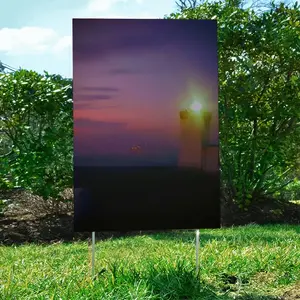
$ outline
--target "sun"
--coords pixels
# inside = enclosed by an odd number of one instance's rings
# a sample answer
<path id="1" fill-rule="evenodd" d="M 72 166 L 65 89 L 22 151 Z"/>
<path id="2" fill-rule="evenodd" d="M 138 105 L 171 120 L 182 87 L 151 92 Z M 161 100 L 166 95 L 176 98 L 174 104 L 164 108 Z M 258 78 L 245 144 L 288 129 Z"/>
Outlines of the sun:
<path id="1" fill-rule="evenodd" d="M 202 106 L 199 102 L 195 101 L 190 105 L 190 109 L 195 112 L 199 112 L 201 110 Z"/>

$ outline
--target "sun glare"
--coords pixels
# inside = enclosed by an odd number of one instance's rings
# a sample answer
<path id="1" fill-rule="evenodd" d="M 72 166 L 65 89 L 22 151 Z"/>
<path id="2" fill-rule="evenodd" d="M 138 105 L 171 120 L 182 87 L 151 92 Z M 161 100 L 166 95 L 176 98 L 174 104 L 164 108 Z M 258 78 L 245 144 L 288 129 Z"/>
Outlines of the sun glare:
<path id="1" fill-rule="evenodd" d="M 195 101 L 190 105 L 190 109 L 195 112 L 199 112 L 201 110 L 202 106 L 199 102 Z"/>

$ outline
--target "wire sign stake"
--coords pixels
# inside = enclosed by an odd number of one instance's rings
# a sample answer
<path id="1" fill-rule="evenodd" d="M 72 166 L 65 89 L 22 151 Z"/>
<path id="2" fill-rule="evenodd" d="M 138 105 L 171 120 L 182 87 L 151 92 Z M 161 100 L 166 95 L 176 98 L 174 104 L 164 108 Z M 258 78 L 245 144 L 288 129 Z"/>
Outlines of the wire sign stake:
<path id="1" fill-rule="evenodd" d="M 95 273 L 95 232 L 92 232 L 92 279 L 94 279 Z"/>
<path id="2" fill-rule="evenodd" d="M 200 230 L 198 230 L 200 229 L 196 230 L 196 275 L 200 274 L 199 273 L 199 255 L 200 239 Z"/>

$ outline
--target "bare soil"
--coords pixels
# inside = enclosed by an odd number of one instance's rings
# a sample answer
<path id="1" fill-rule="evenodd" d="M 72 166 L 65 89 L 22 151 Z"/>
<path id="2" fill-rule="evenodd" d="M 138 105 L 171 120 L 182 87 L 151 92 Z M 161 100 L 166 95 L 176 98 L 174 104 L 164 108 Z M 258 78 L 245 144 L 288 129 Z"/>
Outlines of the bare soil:
<path id="1" fill-rule="evenodd" d="M 86 241 L 91 238 L 91 232 L 74 232 L 73 221 L 73 191 L 70 189 L 63 192 L 63 201 L 59 202 L 55 200 L 46 201 L 39 197 L 22 190 L 18 191 L 11 191 L 6 193 L 0 192 L 0 199 L 8 199 L 8 205 L 4 212 L 0 217 L 0 244 L 5 245 L 17 245 L 27 243 L 46 243 L 80 241 Z M 141 231 L 127 232 L 96 232 L 97 239 L 107 239 L 112 237 L 116 237 L 141 234 Z M 147 231 L 151 233 L 152 231 Z"/>
<path id="2" fill-rule="evenodd" d="M 0 199 L 8 199 L 8 205 L 0 219 L 0 243 L 5 245 L 29 243 L 46 243 L 60 241 L 86 240 L 91 237 L 91 232 L 74 233 L 73 224 L 73 192 L 71 188 L 63 192 L 63 201 L 59 202 L 55 200 L 50 201 L 46 201 L 39 197 L 31 194 L 25 191 L 19 190 L 0 194 Z M 254 207 L 246 212 L 242 212 L 236 207 L 231 205 L 222 204 L 222 226 L 243 225 L 251 223 L 264 224 L 277 223 L 300 224 L 300 205 L 291 203 L 284 205 L 267 203 L 260 207 Z M 134 235 L 141 232 L 97 232 L 97 238 L 104 239 L 114 236 Z"/>
<path id="3" fill-rule="evenodd" d="M 284 294 L 281 299 L 282 300 L 299 300 L 300 298 L 300 282 L 298 282 L 293 288 L 284 293 Z"/>

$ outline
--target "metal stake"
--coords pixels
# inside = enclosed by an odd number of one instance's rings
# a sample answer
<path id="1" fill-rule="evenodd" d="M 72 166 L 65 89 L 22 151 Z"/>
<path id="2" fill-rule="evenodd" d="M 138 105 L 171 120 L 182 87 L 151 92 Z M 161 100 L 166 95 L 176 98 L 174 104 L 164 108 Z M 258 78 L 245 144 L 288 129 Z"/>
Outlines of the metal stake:
<path id="1" fill-rule="evenodd" d="M 200 231 L 198 230 L 196 230 L 196 275 L 200 274 L 199 273 L 199 254 L 200 240 L 199 242 L 200 238 Z"/>
<path id="2" fill-rule="evenodd" d="M 92 278 L 94 278 L 95 274 L 95 232 L 92 232 Z"/>

